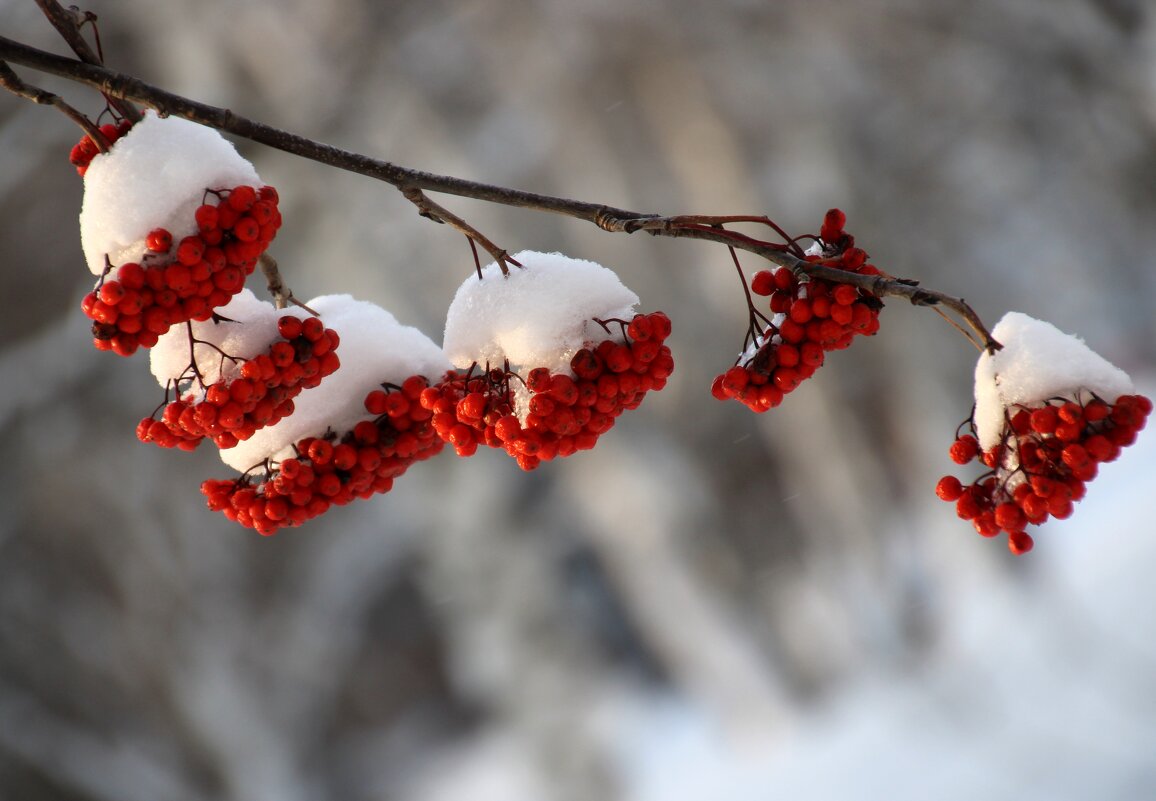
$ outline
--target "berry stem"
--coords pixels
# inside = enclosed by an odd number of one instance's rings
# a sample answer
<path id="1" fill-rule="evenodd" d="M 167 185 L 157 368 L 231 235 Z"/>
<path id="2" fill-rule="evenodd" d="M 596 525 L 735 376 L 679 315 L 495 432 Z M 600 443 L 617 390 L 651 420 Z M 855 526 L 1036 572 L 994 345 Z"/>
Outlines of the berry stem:
<path id="1" fill-rule="evenodd" d="M 277 261 L 265 251 L 259 258 L 258 263 L 266 279 L 268 290 L 274 301 L 275 307 L 279 310 L 286 308 L 289 302 L 293 301 L 293 293 L 286 288 L 281 278 Z"/>
<path id="2" fill-rule="evenodd" d="M 748 329 L 743 348 L 744 352 L 748 348 L 752 341 L 758 343 L 763 336 L 765 329 L 759 324 L 760 318 L 768 327 L 772 325 L 772 321 L 765 316 L 757 309 L 752 297 L 751 292 L 736 251 L 733 246 L 728 245 L 728 250 L 738 274 L 748 308 Z M 783 234 L 787 240 L 791 238 Z M 779 226 L 774 226 L 777 231 Z"/>
<path id="3" fill-rule="evenodd" d="M 401 187 L 402 195 L 417 207 L 419 215 L 439 223 L 446 224 L 465 235 L 474 251 L 475 265 L 477 266 L 476 246 L 480 246 L 489 253 L 498 265 L 503 275 L 508 275 L 510 265 L 522 267 L 517 261 L 510 257 L 506 250 L 500 248 L 476 229 L 461 218 L 431 200 L 421 189 L 411 186 Z M 481 279 L 481 270 L 478 266 L 478 275 Z"/>
<path id="4" fill-rule="evenodd" d="M 914 282 L 883 275 L 865 275 L 807 261 L 791 252 L 791 245 L 768 242 L 722 227 L 720 222 L 763 222 L 766 218 L 754 214 L 728 217 L 670 216 L 632 211 L 596 203 L 551 196 L 412 169 L 321 143 L 241 116 L 231 111 L 192 100 L 95 64 L 62 57 L 0 36 L 0 58 L 92 87 L 108 95 L 154 108 L 161 114 L 181 117 L 297 156 L 388 183 L 401 191 L 426 216 L 450 224 L 487 250 L 505 270 L 511 262 L 508 255 L 465 222 L 428 199 L 424 192 L 434 192 L 565 216 L 589 222 L 610 233 L 631 233 L 644 229 L 653 235 L 709 241 L 750 252 L 795 273 L 832 282 L 850 284 L 877 297 L 903 297 L 916 306 L 940 306 L 954 312 L 974 333 L 989 353 L 1001 348 L 973 309 L 962 299 L 919 286 Z"/>

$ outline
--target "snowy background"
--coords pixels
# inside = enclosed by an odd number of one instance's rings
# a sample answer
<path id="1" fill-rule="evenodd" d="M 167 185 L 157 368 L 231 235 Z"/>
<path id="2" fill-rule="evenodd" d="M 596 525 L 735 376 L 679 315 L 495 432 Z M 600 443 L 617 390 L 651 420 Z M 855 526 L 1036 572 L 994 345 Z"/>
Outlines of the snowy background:
<path id="1" fill-rule="evenodd" d="M 61 114 L 0 95 L 0 240 L 6 297 L 0 327 L 0 798 L 475 801 L 787 799 L 1138 799 L 1156 796 L 1155 437 L 1150 430 L 1095 482 L 1071 521 L 1047 526 L 1026 558 L 977 536 L 932 494 L 956 426 L 969 412 L 975 350 L 931 312 L 889 302 L 879 335 L 839 354 L 778 409 L 762 417 L 709 397 L 709 382 L 741 348 L 745 309 L 723 248 L 610 234 L 564 219 L 439 197 L 508 250 L 559 250 L 615 268 L 648 309 L 672 316 L 675 376 L 590 451 L 524 474 L 501 452 L 416 465 L 388 496 L 333 511 L 308 526 L 264 540 L 203 509 L 199 481 L 231 474 L 211 452 L 167 452 L 135 441 L 134 425 L 162 400 L 142 355 L 128 360 L 93 351 L 78 301 L 91 288 L 77 229 L 82 186 L 66 156 L 79 135 Z M 1156 262 L 1150 236 L 1156 213 L 1156 14 L 1135 0 L 783 2 L 492 0 L 160 3 L 96 2 L 109 64 L 179 92 L 318 139 L 415 167 L 652 212 L 769 214 L 790 231 L 815 230 L 828 206 L 846 209 L 849 229 L 882 269 L 967 298 L 990 324 L 1013 308 L 1076 333 L 1156 395 Z M 439 339 L 447 306 L 473 262 L 459 234 L 421 219 L 392 188 L 240 142 L 237 146 L 280 191 L 285 224 L 272 249 L 297 297 L 352 291 Z M 0 0 L 0 34 L 59 52 L 64 48 L 30 2 Z M 95 114 L 92 94 L 21 71 Z"/>

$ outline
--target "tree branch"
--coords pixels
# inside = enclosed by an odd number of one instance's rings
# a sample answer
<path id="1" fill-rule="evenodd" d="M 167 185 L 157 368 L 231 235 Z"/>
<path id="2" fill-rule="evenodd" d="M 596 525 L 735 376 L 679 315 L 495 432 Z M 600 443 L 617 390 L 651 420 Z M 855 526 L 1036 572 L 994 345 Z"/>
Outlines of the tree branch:
<path id="1" fill-rule="evenodd" d="M 237 115 L 232 111 L 191 100 L 105 67 L 52 54 L 0 36 L 0 59 L 90 86 L 106 95 L 150 107 L 161 114 L 181 117 L 291 154 L 389 183 L 435 220 L 460 222 L 455 227 L 490 252 L 501 264 L 503 252 L 461 220 L 433 204 L 420 193 L 428 191 L 567 216 L 594 224 L 607 232 L 629 233 L 644 230 L 653 235 L 709 241 L 747 251 L 796 273 L 836 283 L 848 283 L 879 297 L 901 297 L 918 306 L 938 306 L 952 310 L 976 333 L 986 350 L 993 351 L 1001 347 L 971 307 L 964 300 L 918 286 L 915 282 L 880 276 L 863 275 L 812 263 L 790 253 L 787 246 L 751 237 L 724 227 L 729 222 L 755 222 L 773 225 L 763 216 L 718 217 L 664 216 L 524 191 L 411 169 L 316 141 Z"/>
<path id="2" fill-rule="evenodd" d="M 102 54 L 97 51 L 93 51 L 81 33 L 82 26 L 87 23 L 96 31 L 96 15 L 91 12 L 82 12 L 74 6 L 66 10 L 55 0 L 35 0 L 41 11 L 81 61 L 92 65 L 103 66 Z M 106 99 L 123 117 L 135 122 L 141 118 L 141 114 L 132 104 L 114 96 L 106 95 Z M 95 35 L 99 49 L 99 34 Z"/>
<path id="3" fill-rule="evenodd" d="M 83 114 L 65 102 L 60 96 L 27 84 L 14 72 L 6 62 L 0 60 L 0 87 L 18 96 L 23 97 L 37 104 L 54 106 L 85 131 L 88 136 L 92 138 L 102 152 L 107 152 L 110 146 L 109 142 L 96 125 Z"/>

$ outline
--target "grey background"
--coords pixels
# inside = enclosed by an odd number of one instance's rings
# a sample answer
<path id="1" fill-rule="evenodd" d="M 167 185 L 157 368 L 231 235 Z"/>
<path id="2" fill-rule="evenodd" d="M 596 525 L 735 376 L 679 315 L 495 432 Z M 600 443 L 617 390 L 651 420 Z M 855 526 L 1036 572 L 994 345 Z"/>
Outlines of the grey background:
<path id="1" fill-rule="evenodd" d="M 837 354 L 779 409 L 761 417 L 709 397 L 709 384 L 741 348 L 745 311 L 726 250 L 704 244 L 612 235 L 563 218 L 438 197 L 507 249 L 557 250 L 604 263 L 674 324 L 675 376 L 591 451 L 524 475 L 500 452 L 415 466 L 389 495 L 334 511 L 309 525 L 264 540 L 203 509 L 199 481 L 231 474 L 210 452 L 163 452 L 135 441 L 133 426 L 162 399 L 140 356 L 128 361 L 92 351 L 78 301 L 91 286 L 75 226 L 83 189 L 66 157 L 79 133 L 61 114 L 0 96 L 0 240 L 6 300 L 0 322 L 0 797 L 17 799 L 426 799 L 1137 798 L 1156 792 L 1156 692 L 1148 564 L 1155 453 L 1139 446 L 1099 480 L 1073 520 L 1041 531 L 1036 552 L 1020 560 L 977 536 L 931 493 L 957 423 L 968 415 L 975 350 L 931 312 L 889 302 L 880 335 Z M 849 229 L 883 269 L 969 300 L 989 325 L 1014 308 L 1076 333 L 1152 391 L 1156 338 L 1152 227 L 1156 196 L 1156 22 L 1147 4 L 1125 0 L 785 2 L 256 1 L 96 2 L 108 64 L 175 91 L 317 139 L 421 169 L 659 213 L 768 213 L 789 231 L 814 231 L 828 206 L 846 209 Z M 445 306 L 473 263 L 461 236 L 425 221 L 390 187 L 238 141 L 281 198 L 285 222 L 273 250 L 298 297 L 352 291 L 440 339 Z M 2 34 L 64 53 L 32 2 L 0 1 Z M 19 70 L 94 115 L 102 106 L 93 93 Z"/>

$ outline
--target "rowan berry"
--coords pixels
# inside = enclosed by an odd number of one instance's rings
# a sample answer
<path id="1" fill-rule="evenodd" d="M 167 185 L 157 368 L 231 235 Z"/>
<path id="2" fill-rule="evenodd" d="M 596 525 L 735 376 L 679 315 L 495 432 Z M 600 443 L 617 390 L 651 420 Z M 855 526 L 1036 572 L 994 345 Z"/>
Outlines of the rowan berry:
<path id="1" fill-rule="evenodd" d="M 776 284 L 774 274 L 768 270 L 759 270 L 752 278 L 750 284 L 751 293 L 761 296 L 768 296 L 776 289 Z"/>
<path id="2" fill-rule="evenodd" d="M 979 449 L 978 442 L 974 436 L 969 434 L 965 434 L 957 438 L 950 448 L 950 455 L 952 460 L 957 464 L 963 465 L 973 460 L 979 453 Z"/>
<path id="3" fill-rule="evenodd" d="M 963 487 L 958 478 L 949 475 L 941 478 L 936 486 L 936 494 L 941 500 L 954 502 L 958 500 L 963 493 Z"/>
<path id="4" fill-rule="evenodd" d="M 1151 402 L 1141 396 L 1120 396 L 1113 405 L 1095 397 L 1082 404 L 1079 392 L 1072 398 L 1016 405 L 1006 411 L 1006 423 L 998 443 L 981 454 L 983 462 L 993 472 L 967 487 L 951 476 L 941 479 L 935 490 L 940 499 L 955 501 L 958 515 L 974 521 L 978 532 L 986 536 L 1006 530 L 1009 549 L 1017 555 L 1032 549 L 1035 541 L 1024 530 L 1028 525 L 1040 525 L 1050 518 L 1064 519 L 1073 513 L 1073 505 L 1084 497 L 1087 482 L 1097 477 L 1098 465 L 1116 458 L 1122 445 L 1134 438 L 1151 409 Z M 973 460 L 979 447 L 972 434 L 956 438 L 949 451 L 952 460 L 961 465 Z M 991 510 L 991 523 L 983 515 L 985 510 Z"/>

